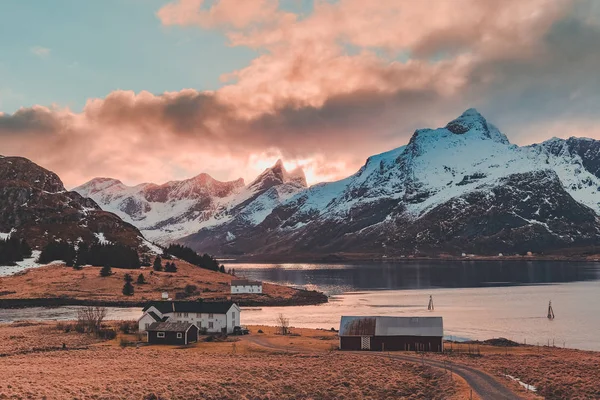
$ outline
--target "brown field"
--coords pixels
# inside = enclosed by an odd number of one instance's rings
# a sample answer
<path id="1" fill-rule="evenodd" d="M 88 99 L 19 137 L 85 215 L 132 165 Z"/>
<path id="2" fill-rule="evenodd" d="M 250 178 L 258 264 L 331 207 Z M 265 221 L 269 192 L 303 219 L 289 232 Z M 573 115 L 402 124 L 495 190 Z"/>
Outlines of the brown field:
<path id="1" fill-rule="evenodd" d="M 113 269 L 113 275 L 109 277 L 99 277 L 100 267 L 84 267 L 81 271 L 61 265 L 53 265 L 27 270 L 19 274 L 1 278 L 0 283 L 0 301 L 13 299 L 68 299 L 94 301 L 100 304 L 120 303 L 124 304 L 139 305 L 151 300 L 159 300 L 162 292 L 167 292 L 174 298 L 177 292 L 184 292 L 185 285 L 192 284 L 199 290 L 185 299 L 225 299 L 230 297 L 230 282 L 233 276 L 200 268 L 184 261 L 176 260 L 178 271 L 174 273 L 156 272 L 149 268 L 135 270 Z M 327 300 L 319 293 L 302 291 L 289 287 L 264 283 L 262 295 L 235 295 L 232 300 L 245 305 L 274 305 L 319 303 Z M 128 272 L 133 277 L 135 291 L 133 296 L 122 295 L 123 279 Z M 141 272 L 145 276 L 146 284 L 138 284 L 134 281 Z"/>
<path id="2" fill-rule="evenodd" d="M 120 338 L 111 341 L 89 345 L 87 349 L 46 351 L 21 354 L 17 351 L 0 359 L 0 398 L 138 399 L 152 398 L 173 399 L 353 399 L 375 398 L 426 399 L 459 399 L 464 386 L 441 371 L 427 367 L 385 359 L 327 351 L 316 353 L 289 353 L 269 350 L 245 340 L 247 336 L 240 341 L 219 343 L 201 343 L 189 347 L 163 346 L 119 347 Z M 20 327 L 0 326 L 3 335 L 35 335 L 27 342 L 44 341 L 44 330 L 53 329 L 50 324 L 39 324 L 40 331 Z M 322 331 L 314 331 L 314 338 L 321 336 Z M 15 348 L 23 347 L 13 341 Z M 64 335 L 73 340 L 70 333 Z"/>
<path id="3" fill-rule="evenodd" d="M 289 336 L 277 335 L 274 327 L 250 326 L 251 334 L 215 342 L 199 342 L 188 347 L 135 345 L 136 335 L 119 334 L 115 340 L 102 341 L 91 335 L 58 329 L 55 323 L 21 323 L 0 326 L 0 398 L 143 399 L 153 393 L 162 399 L 229 399 L 339 399 L 386 398 L 424 399 L 469 399 L 470 389 L 464 381 L 455 375 L 453 380 L 442 370 L 387 358 L 336 351 L 338 339 L 335 331 L 292 328 Z M 452 353 L 428 355 L 424 356 L 472 366 L 490 373 L 525 399 L 600 399 L 600 353 L 548 347 L 522 346 L 506 348 L 486 345 L 470 345 L 471 353 L 468 345 L 452 343 Z M 528 394 L 516 383 L 506 378 L 506 373 L 538 388 L 537 394 Z M 130 343 L 122 348 L 123 338 Z M 64 342 L 68 350 L 61 350 Z"/>
<path id="4" fill-rule="evenodd" d="M 537 394 L 548 399 L 600 399 L 600 352 L 585 351 L 544 346 L 531 346 L 503 347 L 484 345 L 470 345 L 452 343 L 452 354 L 438 355 L 427 355 L 432 357 L 449 359 L 454 362 L 470 365 L 489 372 L 503 380 L 507 374 L 520 379 L 520 380 L 537 388 Z M 469 354 L 469 347 L 472 354 L 479 350 L 479 355 Z M 446 351 L 450 349 L 450 344 L 445 344 Z"/>

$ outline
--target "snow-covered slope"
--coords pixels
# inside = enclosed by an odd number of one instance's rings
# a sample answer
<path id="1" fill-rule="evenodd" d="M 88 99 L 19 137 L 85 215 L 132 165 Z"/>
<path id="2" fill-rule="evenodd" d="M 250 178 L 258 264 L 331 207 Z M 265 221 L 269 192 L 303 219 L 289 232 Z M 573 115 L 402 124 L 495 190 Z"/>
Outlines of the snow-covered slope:
<path id="1" fill-rule="evenodd" d="M 600 158 L 598 142 L 572 138 L 566 141 L 556 139 L 537 145 L 521 147 L 511 144 L 503 134 L 474 109 L 470 109 L 442 128 L 417 130 L 407 145 L 370 158 L 357 173 L 341 181 L 316 185 L 289 197 L 271 203 L 265 202 L 261 222 L 251 227 L 240 225 L 236 231 L 228 224 L 214 224 L 181 240 L 199 250 L 223 254 L 258 253 L 271 254 L 350 251 L 383 254 L 403 254 L 423 251 L 432 252 L 469 250 L 483 252 L 533 250 L 538 251 L 559 246 L 595 244 L 598 239 L 598 213 L 600 209 Z"/>
<path id="2" fill-rule="evenodd" d="M 279 161 L 272 167 L 267 169 L 246 187 L 242 179 L 229 182 L 219 182 L 205 173 L 184 181 L 173 181 L 160 185 L 146 183 L 131 187 L 111 178 L 96 178 L 74 189 L 83 196 L 91 198 L 101 205 L 103 209 L 113 212 L 135 225 L 151 240 L 162 243 L 166 243 L 194 233 L 203 228 L 226 224 L 235 221 L 242 221 L 254 225 L 261 223 L 269 213 L 284 200 L 306 187 L 306 183 L 303 172 L 299 170 L 289 172 L 284 169 L 283 162 Z"/>

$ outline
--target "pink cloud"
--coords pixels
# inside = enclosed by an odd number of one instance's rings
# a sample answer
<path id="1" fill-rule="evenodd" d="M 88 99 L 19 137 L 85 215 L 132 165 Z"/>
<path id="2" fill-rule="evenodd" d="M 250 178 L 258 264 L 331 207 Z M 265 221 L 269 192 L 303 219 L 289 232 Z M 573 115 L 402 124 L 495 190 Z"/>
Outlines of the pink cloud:
<path id="1" fill-rule="evenodd" d="M 265 164 L 283 156 L 288 166 L 303 166 L 312 182 L 343 177 L 358 170 L 368 156 L 405 144 L 415 128 L 440 126 L 470 106 L 483 104 L 488 110 L 503 109 L 509 138 L 513 110 L 534 91 L 550 111 L 564 106 L 559 98 L 543 91 L 566 82 L 575 87 L 598 71 L 598 33 L 593 26 L 581 21 L 559 33 L 570 40 L 550 40 L 559 21 L 568 20 L 572 8 L 568 0 L 507 0 L 503 2 L 472 0 L 404 2 L 389 0 L 367 2 L 359 0 L 316 1 L 313 13 L 304 16 L 282 11 L 275 0 L 222 1 L 182 0 L 169 3 L 157 12 L 164 25 L 190 25 L 221 29 L 229 37 L 232 45 L 259 48 L 261 54 L 246 67 L 223 75 L 225 86 L 211 93 L 190 89 L 157 95 L 146 92 L 114 91 L 102 99 L 90 99 L 81 113 L 42 107 L 27 108 L 10 115 L 0 114 L 1 153 L 24 155 L 59 173 L 70 187 L 96 176 L 112 176 L 133 184 L 145 181 L 161 182 L 207 172 L 219 179 L 253 178 Z M 542 127 L 527 119 L 536 117 L 534 108 L 529 108 L 521 126 Z M 590 102 L 595 86 L 582 88 L 580 97 Z M 587 72 L 579 75 L 568 60 L 577 60 L 578 69 Z M 574 123 L 578 116 L 570 116 L 571 126 L 589 126 Z M 399 61 L 400 54 L 410 54 L 412 59 Z"/>

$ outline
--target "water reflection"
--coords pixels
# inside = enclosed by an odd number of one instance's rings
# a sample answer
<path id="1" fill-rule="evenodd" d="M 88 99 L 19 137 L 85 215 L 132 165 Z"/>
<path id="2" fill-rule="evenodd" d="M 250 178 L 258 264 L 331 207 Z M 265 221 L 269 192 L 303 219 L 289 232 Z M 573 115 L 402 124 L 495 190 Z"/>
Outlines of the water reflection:
<path id="1" fill-rule="evenodd" d="M 230 264 L 236 269 L 236 273 L 254 279 L 325 291 L 328 295 L 360 290 L 380 290 L 448 288 L 493 287 L 520 285 L 546 284 L 596 280 L 600 280 L 600 268 L 597 263 L 586 263 L 509 261 L 505 262 L 463 261 L 465 262 L 410 262 L 390 264 Z"/>

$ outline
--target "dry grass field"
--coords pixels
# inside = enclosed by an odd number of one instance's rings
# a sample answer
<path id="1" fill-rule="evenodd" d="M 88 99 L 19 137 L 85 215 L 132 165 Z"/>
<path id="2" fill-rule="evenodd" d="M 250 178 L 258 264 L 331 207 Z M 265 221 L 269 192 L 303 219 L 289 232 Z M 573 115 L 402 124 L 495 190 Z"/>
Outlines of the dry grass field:
<path id="1" fill-rule="evenodd" d="M 469 346 L 464 344 L 459 345 L 452 343 L 453 351 L 451 355 L 427 355 L 431 357 L 448 359 L 454 362 L 470 365 L 489 372 L 503 379 L 508 375 L 518 378 L 525 383 L 536 387 L 537 394 L 547 399 L 600 399 L 600 352 L 585 351 L 544 346 L 531 346 L 503 347 L 484 345 L 470 347 L 472 353 L 479 351 L 479 355 L 468 354 Z M 446 343 L 446 350 L 451 347 Z"/>
<path id="2" fill-rule="evenodd" d="M 173 273 L 154 271 L 150 268 L 135 270 L 113 269 L 110 277 L 99 276 L 100 267 L 85 267 L 80 271 L 60 264 L 31 269 L 13 276 L 3 277 L 0 281 L 0 301 L 4 299 L 32 299 L 63 298 L 111 303 L 125 302 L 141 304 L 149 300 L 159 300 L 162 292 L 167 292 L 173 297 L 178 293 L 184 293 L 186 285 L 194 285 L 198 289 L 186 298 L 188 300 L 201 299 L 224 299 L 230 296 L 230 282 L 233 276 L 200 268 L 184 261 L 176 260 L 177 272 Z M 311 300 L 310 295 L 316 298 L 316 293 L 300 291 L 293 288 L 265 283 L 262 295 L 238 295 L 233 299 L 239 302 L 249 304 L 283 304 L 291 301 L 300 305 Z M 128 272 L 134 279 L 134 296 L 122 295 L 123 279 Z M 144 275 L 147 284 L 139 284 L 135 282 L 140 273 Z"/>
<path id="3" fill-rule="evenodd" d="M 56 343 L 66 340 L 72 340 L 67 347 L 75 347 L 74 333 L 62 333 L 49 323 L 28 327 L 0 326 L 1 337 L 19 334 L 25 346 L 14 340 L 4 351 L 7 355 L 0 358 L 0 398 L 32 399 L 199 399 L 362 399 L 366 398 L 433 399 L 461 398 L 456 395 L 461 386 L 439 370 L 398 361 L 329 351 L 314 353 L 289 353 L 268 350 L 243 339 L 235 342 L 199 343 L 189 347 L 163 346 L 119 347 L 120 337 L 111 341 L 94 344 L 93 337 L 84 349 L 45 351 L 21 353 L 22 348 L 44 341 L 44 333 L 50 329 Z M 319 340 L 322 331 L 314 331 L 312 339 Z M 84 338 L 89 335 L 79 334 Z"/>

